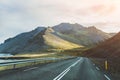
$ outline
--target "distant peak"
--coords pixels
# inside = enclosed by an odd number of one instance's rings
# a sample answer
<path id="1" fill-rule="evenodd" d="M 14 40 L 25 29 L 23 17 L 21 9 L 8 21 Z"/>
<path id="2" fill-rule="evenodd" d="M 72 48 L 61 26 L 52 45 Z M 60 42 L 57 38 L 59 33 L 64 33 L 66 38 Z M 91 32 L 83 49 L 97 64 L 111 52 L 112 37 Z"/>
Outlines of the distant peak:
<path id="1" fill-rule="evenodd" d="M 89 26 L 89 28 L 97 28 L 94 26 Z"/>
<path id="2" fill-rule="evenodd" d="M 96 30 L 97 28 L 95 26 L 92 26 L 88 27 L 88 29 Z"/>
<path id="3" fill-rule="evenodd" d="M 75 23 L 74 24 L 70 23 L 60 23 L 59 26 L 65 26 L 63 27 L 68 26 L 81 27 L 82 29 L 83 26 L 81 24 Z"/>
<path id="4" fill-rule="evenodd" d="M 74 24 L 70 23 L 61 23 L 58 25 L 81 25 L 77 23 L 72 23 Z"/>
<path id="5" fill-rule="evenodd" d="M 35 29 L 37 30 L 38 29 L 44 28 L 45 27 L 39 26 Z"/>
<path id="6" fill-rule="evenodd" d="M 35 28 L 35 31 L 40 32 L 46 28 L 44 27 L 40 26 L 42 27 L 38 26 L 40 27 Z"/>
<path id="7" fill-rule="evenodd" d="M 58 25 L 70 25 L 70 23 L 61 23 Z"/>

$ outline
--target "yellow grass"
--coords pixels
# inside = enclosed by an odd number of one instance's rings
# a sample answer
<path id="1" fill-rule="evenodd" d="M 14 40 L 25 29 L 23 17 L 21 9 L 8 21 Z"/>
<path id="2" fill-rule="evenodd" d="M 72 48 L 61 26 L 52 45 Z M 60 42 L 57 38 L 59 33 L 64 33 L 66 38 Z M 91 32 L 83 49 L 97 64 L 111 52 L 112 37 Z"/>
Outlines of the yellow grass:
<path id="1" fill-rule="evenodd" d="M 60 49 L 65 49 L 63 50 L 76 48 L 84 47 L 70 42 L 62 39 L 53 34 L 52 33 L 53 31 L 50 29 L 48 29 L 43 37 L 44 37 L 44 38 L 46 42 L 46 44 L 47 44 L 55 48 Z M 50 32 L 51 31 L 51 34 Z"/>

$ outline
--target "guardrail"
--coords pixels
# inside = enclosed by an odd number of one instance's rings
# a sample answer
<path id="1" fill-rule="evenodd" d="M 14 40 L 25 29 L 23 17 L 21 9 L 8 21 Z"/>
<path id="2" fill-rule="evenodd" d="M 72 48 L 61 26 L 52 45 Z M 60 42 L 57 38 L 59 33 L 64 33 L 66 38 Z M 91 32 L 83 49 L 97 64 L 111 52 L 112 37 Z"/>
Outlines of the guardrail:
<path id="1" fill-rule="evenodd" d="M 63 60 L 63 58 L 38 58 L 34 59 L 30 59 L 20 60 L 16 60 L 3 63 L 0 63 L 0 71 L 12 69 L 21 68 L 23 67 L 35 65 L 43 63 L 53 62 L 61 60 Z"/>

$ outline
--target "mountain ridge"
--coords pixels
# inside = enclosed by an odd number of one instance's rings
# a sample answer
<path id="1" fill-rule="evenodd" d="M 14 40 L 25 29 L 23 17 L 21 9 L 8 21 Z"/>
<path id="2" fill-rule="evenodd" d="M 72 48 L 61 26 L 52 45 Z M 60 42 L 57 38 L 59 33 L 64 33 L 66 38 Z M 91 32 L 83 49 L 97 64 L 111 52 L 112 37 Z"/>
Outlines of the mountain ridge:
<path id="1" fill-rule="evenodd" d="M 4 43 L 0 45 L 0 52 L 3 53 L 10 53 L 15 54 L 29 52 L 37 52 L 49 49 L 68 49 L 82 47 L 82 46 L 66 41 L 58 37 L 53 34 L 54 32 L 55 31 L 49 28 L 41 27 L 39 27 L 37 28 L 36 29 L 29 32 L 22 33 L 12 38 L 10 38 L 6 40 L 5 41 Z M 51 41 L 50 40 L 52 41 L 49 43 L 56 43 L 54 42 L 53 41 L 53 40 L 57 42 L 55 45 L 51 44 L 47 43 L 47 42 Z M 51 37 L 52 35 L 52 39 L 50 39 Z"/>
<path id="2" fill-rule="evenodd" d="M 37 52 L 49 49 L 71 49 L 76 48 L 85 47 L 93 45 L 95 45 L 99 42 L 103 41 L 109 38 L 110 37 L 107 33 L 103 32 L 102 31 L 97 29 L 97 28 L 93 26 L 88 28 L 76 23 L 76 24 L 65 23 L 61 23 L 61 24 L 51 27 L 38 27 L 33 30 L 29 32 L 22 33 L 12 38 L 10 38 L 4 41 L 4 43 L 0 45 L 0 52 L 9 53 L 15 54 L 25 52 Z"/>
<path id="3" fill-rule="evenodd" d="M 120 32 L 114 36 L 113 37 L 109 39 L 104 42 L 103 42 L 96 47 L 95 47 L 84 52 L 86 54 L 84 55 L 96 57 L 101 57 L 105 58 L 114 57 L 115 58 L 116 57 L 120 57 L 120 53 L 119 55 L 120 51 L 119 49 L 120 45 L 120 41 L 119 43 L 120 39 Z"/>
<path id="4" fill-rule="evenodd" d="M 61 24 L 54 26 L 53 25 L 53 29 L 57 32 L 56 35 L 64 39 L 74 43 L 83 45 L 84 46 L 92 46 L 96 43 L 98 43 L 107 39 L 111 37 L 111 35 L 109 35 L 109 34 L 102 31 L 98 29 L 94 26 L 89 27 L 85 27 L 81 25 L 77 24 L 77 27 L 76 24 L 62 23 Z M 63 26 L 66 25 L 68 26 Z"/>

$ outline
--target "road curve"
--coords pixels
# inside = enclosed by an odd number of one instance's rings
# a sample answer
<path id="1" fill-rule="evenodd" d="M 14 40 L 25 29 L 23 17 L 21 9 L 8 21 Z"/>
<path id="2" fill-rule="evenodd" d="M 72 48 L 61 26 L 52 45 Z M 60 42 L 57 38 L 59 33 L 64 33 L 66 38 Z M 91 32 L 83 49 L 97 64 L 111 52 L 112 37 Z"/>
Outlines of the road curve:
<path id="1" fill-rule="evenodd" d="M 53 63 L 46 64 L 42 64 L 35 66 L 22 68 L 14 70 L 11 70 L 0 72 L 0 80 L 112 80 L 109 76 L 103 73 L 99 68 L 100 67 L 95 66 L 88 58 L 81 58 L 79 57 L 77 58 L 66 60 L 61 61 Z"/>

